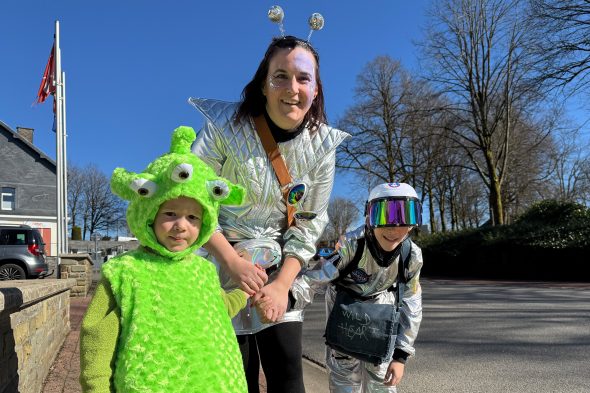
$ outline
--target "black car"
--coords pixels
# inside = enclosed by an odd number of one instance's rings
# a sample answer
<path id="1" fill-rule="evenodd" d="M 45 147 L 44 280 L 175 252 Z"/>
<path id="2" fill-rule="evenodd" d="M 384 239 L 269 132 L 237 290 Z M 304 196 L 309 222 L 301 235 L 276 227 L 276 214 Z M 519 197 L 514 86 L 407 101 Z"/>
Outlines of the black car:
<path id="1" fill-rule="evenodd" d="M 48 275 L 48 266 L 45 259 L 45 245 L 38 230 L 26 225 L 14 225 L 0 224 L 0 280 L 12 280 L 34 278 L 41 278 Z"/>

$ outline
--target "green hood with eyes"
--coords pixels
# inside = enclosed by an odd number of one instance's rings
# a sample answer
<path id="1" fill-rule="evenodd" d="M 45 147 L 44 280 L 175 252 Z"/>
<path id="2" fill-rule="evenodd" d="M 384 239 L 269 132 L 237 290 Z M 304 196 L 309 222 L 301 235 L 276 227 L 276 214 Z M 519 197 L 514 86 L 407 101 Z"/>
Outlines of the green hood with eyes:
<path id="1" fill-rule="evenodd" d="M 216 175 L 212 169 L 191 152 L 191 146 L 196 136 L 193 128 L 182 126 L 173 131 L 170 152 L 154 160 L 142 173 L 129 172 L 122 168 L 115 168 L 111 180 L 111 189 L 116 195 L 129 202 L 127 210 L 127 222 L 130 229 L 142 245 L 148 247 L 164 256 L 174 259 L 181 259 L 193 252 L 207 242 L 216 229 L 220 204 L 235 205 L 241 204 L 245 195 L 243 187 L 231 183 L 227 180 Z M 182 196 L 195 199 L 202 207 L 203 212 L 202 223 L 198 238 L 190 247 L 180 252 L 171 252 L 159 243 L 152 226 L 160 206 L 164 202 Z"/>

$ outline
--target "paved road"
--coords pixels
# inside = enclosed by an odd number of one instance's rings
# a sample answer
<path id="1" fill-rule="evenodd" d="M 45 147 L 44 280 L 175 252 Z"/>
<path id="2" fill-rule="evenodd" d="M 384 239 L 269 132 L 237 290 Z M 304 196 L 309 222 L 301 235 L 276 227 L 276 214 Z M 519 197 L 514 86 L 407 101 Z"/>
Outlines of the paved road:
<path id="1" fill-rule="evenodd" d="M 424 317 L 416 345 L 417 355 L 408 362 L 404 379 L 398 390 L 401 393 L 449 392 L 458 393 L 540 393 L 590 393 L 590 284 L 563 284 L 433 280 L 423 279 L 422 283 L 424 304 Z M 318 299 L 306 312 L 303 343 L 304 357 L 324 365 L 323 341 L 324 309 L 322 299 Z"/>

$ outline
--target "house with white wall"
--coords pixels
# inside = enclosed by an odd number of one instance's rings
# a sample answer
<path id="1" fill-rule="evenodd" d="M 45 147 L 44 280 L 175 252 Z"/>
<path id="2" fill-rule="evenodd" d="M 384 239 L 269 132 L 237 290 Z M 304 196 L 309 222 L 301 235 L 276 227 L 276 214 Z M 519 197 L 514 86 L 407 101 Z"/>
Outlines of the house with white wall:
<path id="1" fill-rule="evenodd" d="M 38 228 L 46 244 L 46 254 L 51 255 L 56 255 L 57 221 L 56 214 L 57 208 L 56 163 L 33 144 L 34 129 L 19 127 L 14 130 L 0 120 L 0 223 L 17 224 L 23 224 Z"/>

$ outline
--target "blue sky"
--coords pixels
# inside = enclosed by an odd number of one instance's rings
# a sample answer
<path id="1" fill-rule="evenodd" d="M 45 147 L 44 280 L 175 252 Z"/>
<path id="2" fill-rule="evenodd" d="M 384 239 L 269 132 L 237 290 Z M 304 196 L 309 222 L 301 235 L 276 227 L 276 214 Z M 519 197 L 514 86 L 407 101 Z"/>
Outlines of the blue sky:
<path id="1" fill-rule="evenodd" d="M 35 128 L 35 145 L 51 157 L 55 157 L 55 135 L 52 131 L 52 99 L 32 107 L 53 41 L 54 21 L 59 19 L 63 69 L 66 73 L 68 160 L 79 167 L 93 162 L 108 175 L 118 165 L 137 172 L 168 148 L 171 131 L 179 125 L 187 125 L 198 129 L 202 123 L 201 115 L 186 102 L 189 95 L 237 101 L 243 87 L 251 78 L 271 38 L 279 33 L 278 26 L 268 21 L 266 14 L 271 5 L 278 4 L 285 10 L 284 25 L 287 33 L 305 38 L 309 31 L 307 19 L 314 12 L 320 12 L 325 18 L 325 29 L 313 33 L 312 42 L 319 52 L 329 121 L 334 123 L 354 101 L 353 92 L 357 76 L 364 65 L 379 55 L 389 55 L 400 60 L 409 70 L 417 64 L 412 40 L 420 38 L 428 0 L 401 1 L 397 0 L 343 1 L 328 0 L 271 2 L 234 0 L 204 1 L 175 0 L 163 1 L 111 1 L 88 2 L 75 0 L 40 1 L 0 1 L 0 55 L 0 72 L 4 77 L 0 99 L 0 119 L 15 130 L 17 126 Z M 350 197 L 350 181 L 345 175 L 339 175 L 334 195 Z"/>

